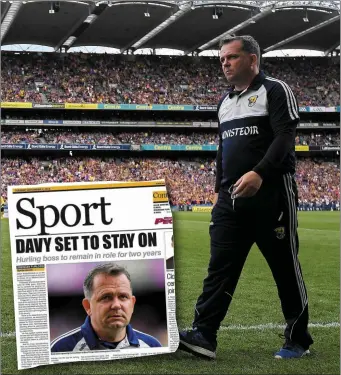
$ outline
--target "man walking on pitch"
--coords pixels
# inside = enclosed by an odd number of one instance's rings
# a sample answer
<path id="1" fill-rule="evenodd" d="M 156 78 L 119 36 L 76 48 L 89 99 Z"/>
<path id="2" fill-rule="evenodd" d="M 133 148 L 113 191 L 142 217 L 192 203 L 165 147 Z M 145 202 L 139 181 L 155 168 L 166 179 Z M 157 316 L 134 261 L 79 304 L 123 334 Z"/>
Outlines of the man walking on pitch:
<path id="1" fill-rule="evenodd" d="M 282 348 L 275 354 L 275 358 L 299 358 L 308 353 L 313 340 L 308 330 L 308 303 L 307 294 L 298 258 L 297 213 L 297 187 L 293 176 L 295 172 L 295 157 L 294 144 L 296 128 L 299 121 L 297 102 L 289 86 L 283 81 L 266 76 L 259 70 L 260 50 L 258 43 L 250 36 L 234 36 L 221 41 L 220 60 L 225 77 L 234 88 L 223 96 L 218 105 L 219 135 L 219 145 L 216 164 L 217 170 L 215 192 L 215 199 L 209 231 L 211 242 L 211 254 L 208 270 L 208 276 L 204 280 L 202 293 L 197 300 L 192 330 L 180 332 L 180 349 L 202 357 L 216 358 L 217 332 L 227 312 L 244 264 L 252 245 L 256 243 L 269 265 L 276 283 L 286 324 L 284 333 L 285 342 Z"/>

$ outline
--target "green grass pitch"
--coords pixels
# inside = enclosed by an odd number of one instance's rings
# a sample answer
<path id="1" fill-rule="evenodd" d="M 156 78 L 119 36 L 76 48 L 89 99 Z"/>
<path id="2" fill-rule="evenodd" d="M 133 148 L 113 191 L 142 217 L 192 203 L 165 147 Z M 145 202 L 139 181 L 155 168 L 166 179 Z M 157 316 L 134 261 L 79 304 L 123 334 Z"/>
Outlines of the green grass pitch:
<path id="1" fill-rule="evenodd" d="M 271 356 L 283 344 L 281 337 L 283 320 L 276 288 L 269 269 L 257 248 L 252 249 L 246 263 L 228 314 L 223 322 L 218 338 L 217 360 L 212 362 L 199 359 L 183 352 L 117 361 L 87 362 L 42 366 L 22 371 L 17 371 L 11 264 L 8 225 L 8 219 L 1 220 L 2 253 L 1 296 L 1 349 L 2 355 L 1 374 L 175 374 L 340 374 L 340 330 L 339 326 L 340 300 L 340 212 L 299 212 L 300 253 L 299 257 L 308 291 L 310 307 L 310 329 L 315 341 L 309 357 L 293 360 L 276 360 Z M 202 287 L 202 281 L 206 275 L 209 256 L 209 241 L 208 230 L 210 214 L 181 212 L 174 215 L 177 315 L 178 327 L 182 329 L 191 325 L 194 305 Z"/>

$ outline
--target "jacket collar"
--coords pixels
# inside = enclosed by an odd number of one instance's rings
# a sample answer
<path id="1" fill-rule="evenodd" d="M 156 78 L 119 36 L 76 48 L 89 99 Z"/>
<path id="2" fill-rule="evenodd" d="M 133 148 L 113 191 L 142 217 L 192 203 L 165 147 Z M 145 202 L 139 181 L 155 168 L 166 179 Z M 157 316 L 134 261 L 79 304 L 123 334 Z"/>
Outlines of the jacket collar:
<path id="1" fill-rule="evenodd" d="M 254 78 L 248 87 L 244 90 L 242 91 L 246 92 L 250 90 L 258 90 L 261 86 L 263 83 L 265 79 L 265 75 L 263 71 L 260 71 Z M 231 98 L 235 95 L 238 95 L 242 92 L 237 91 L 236 92 L 234 87 L 233 86 L 229 92 L 229 98 Z"/>
<path id="2" fill-rule="evenodd" d="M 261 86 L 263 83 L 265 79 L 265 75 L 263 71 L 260 71 L 254 78 L 250 85 L 249 85 L 248 89 L 254 90 L 258 90 Z"/>
<path id="3" fill-rule="evenodd" d="M 91 321 L 89 316 L 88 315 L 85 321 L 81 327 L 81 331 L 88 346 L 91 350 L 97 348 L 100 342 L 100 340 L 98 337 L 91 324 Z M 134 331 L 130 324 L 128 324 L 126 328 L 126 336 L 124 340 L 121 340 L 128 344 L 132 346 L 139 346 L 139 342 L 135 332 Z M 120 344 L 120 342 L 117 346 L 117 348 Z"/>

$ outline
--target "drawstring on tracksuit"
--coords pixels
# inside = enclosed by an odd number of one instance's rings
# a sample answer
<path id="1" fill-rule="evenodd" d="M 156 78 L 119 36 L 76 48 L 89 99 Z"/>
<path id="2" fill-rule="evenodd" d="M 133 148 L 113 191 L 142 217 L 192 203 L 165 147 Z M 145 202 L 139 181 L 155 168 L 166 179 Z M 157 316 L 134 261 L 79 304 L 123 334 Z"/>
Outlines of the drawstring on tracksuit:
<path id="1" fill-rule="evenodd" d="M 234 212 L 235 210 L 235 197 L 233 193 L 234 188 L 234 184 L 233 184 L 229 187 L 228 192 L 231 196 L 232 202 L 232 206 Z"/>

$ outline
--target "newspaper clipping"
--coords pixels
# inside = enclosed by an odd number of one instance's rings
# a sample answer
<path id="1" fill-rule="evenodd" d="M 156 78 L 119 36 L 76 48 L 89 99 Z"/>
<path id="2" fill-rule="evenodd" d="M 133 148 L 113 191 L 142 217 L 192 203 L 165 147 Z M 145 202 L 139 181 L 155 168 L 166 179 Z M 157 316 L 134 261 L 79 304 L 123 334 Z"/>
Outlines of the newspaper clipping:
<path id="1" fill-rule="evenodd" d="M 164 180 L 137 182 L 108 182 L 52 184 L 28 186 L 12 186 L 8 188 L 9 216 L 14 295 L 18 369 L 24 369 L 50 364 L 83 361 L 111 360 L 176 352 L 179 342 L 176 318 L 173 227 L 172 216 Z"/>

